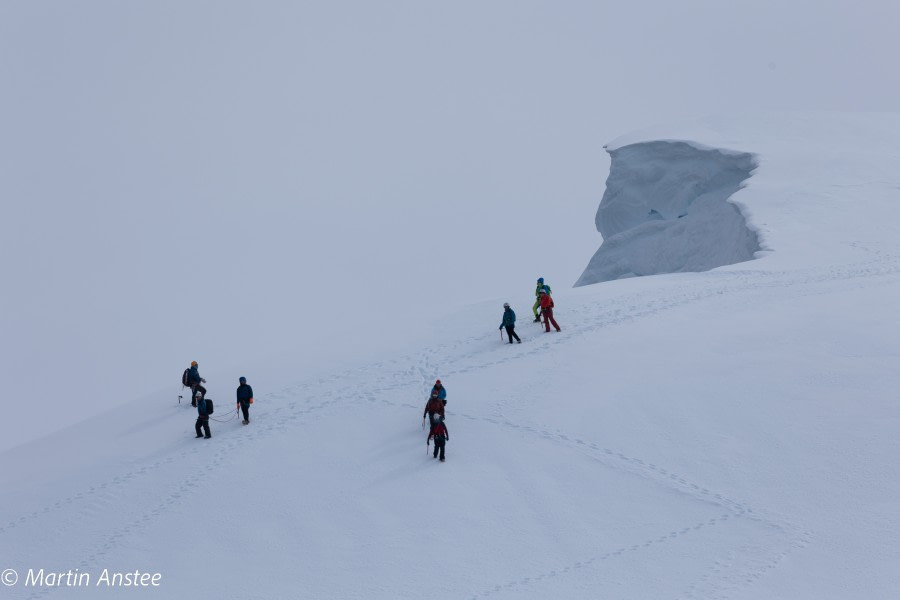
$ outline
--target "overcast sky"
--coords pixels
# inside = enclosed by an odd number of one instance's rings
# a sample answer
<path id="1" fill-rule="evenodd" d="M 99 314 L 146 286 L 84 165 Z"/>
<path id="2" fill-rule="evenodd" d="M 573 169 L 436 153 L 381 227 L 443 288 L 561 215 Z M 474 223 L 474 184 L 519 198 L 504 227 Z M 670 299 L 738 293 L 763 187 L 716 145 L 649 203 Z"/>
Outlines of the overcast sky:
<path id="1" fill-rule="evenodd" d="M 343 356 L 390 353 L 392 330 L 423 328 L 432 319 L 477 300 L 501 297 L 527 313 L 535 277 L 544 276 L 556 287 L 571 287 L 601 241 L 593 222 L 609 165 L 602 144 L 632 129 L 689 116 L 755 110 L 897 110 L 899 102 L 897 2 L 708 1 L 580 2 L 479 1 L 475 2 L 338 2 L 112 1 L 0 2 L 0 201 L 2 205 L 0 324 L 5 407 L 0 449 L 161 389 L 176 394 L 181 370 L 196 359 L 214 391 L 231 394 L 241 373 L 264 391 L 263 364 L 277 365 L 286 381 Z"/>

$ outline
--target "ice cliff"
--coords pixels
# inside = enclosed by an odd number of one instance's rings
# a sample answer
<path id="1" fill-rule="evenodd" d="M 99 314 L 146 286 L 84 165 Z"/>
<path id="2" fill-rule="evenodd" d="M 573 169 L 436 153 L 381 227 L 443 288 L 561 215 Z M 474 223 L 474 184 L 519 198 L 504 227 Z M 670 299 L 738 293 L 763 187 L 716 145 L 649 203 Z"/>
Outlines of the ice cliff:
<path id="1" fill-rule="evenodd" d="M 730 200 L 758 165 L 753 154 L 711 148 L 680 141 L 648 141 L 609 149 L 611 165 L 605 192 L 596 215 L 596 225 L 604 240 L 575 285 L 579 286 L 628 277 L 677 272 L 704 271 L 724 265 L 750 260 L 760 246 L 757 235 L 749 229 L 741 212 Z"/>

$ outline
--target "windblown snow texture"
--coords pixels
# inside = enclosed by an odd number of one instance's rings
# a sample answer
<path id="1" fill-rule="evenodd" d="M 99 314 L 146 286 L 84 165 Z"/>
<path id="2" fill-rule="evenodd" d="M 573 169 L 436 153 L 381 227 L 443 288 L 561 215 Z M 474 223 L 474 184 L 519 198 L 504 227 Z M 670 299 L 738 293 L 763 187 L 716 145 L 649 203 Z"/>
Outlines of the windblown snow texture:
<path id="1" fill-rule="evenodd" d="M 610 150 L 611 166 L 606 189 L 596 215 L 596 225 L 605 240 L 575 285 L 579 286 L 628 277 L 677 272 L 698 272 L 752 259 L 759 246 L 756 234 L 749 229 L 740 211 L 729 199 L 751 175 L 757 164 L 752 154 L 705 148 L 678 141 L 650 141 Z"/>

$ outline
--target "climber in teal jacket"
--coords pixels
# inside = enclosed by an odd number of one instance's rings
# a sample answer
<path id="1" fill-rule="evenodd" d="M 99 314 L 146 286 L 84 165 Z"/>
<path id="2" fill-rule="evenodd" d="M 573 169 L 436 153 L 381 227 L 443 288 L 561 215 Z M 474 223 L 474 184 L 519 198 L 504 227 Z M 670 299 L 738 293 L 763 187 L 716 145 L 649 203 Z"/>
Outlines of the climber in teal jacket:
<path id="1" fill-rule="evenodd" d="M 522 341 L 514 331 L 516 318 L 515 312 L 510 307 L 509 303 L 504 303 L 504 311 L 500 328 L 501 329 L 505 327 L 507 332 L 507 336 L 510 344 L 512 344 L 514 338 L 519 344 Z"/>

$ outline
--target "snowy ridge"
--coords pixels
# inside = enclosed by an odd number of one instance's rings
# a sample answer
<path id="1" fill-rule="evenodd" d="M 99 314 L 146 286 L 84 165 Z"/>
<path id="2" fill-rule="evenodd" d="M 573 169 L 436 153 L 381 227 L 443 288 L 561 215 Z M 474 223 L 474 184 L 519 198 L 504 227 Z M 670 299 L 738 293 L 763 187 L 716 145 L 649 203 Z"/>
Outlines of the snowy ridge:
<path id="1" fill-rule="evenodd" d="M 756 159 L 748 153 L 715 149 L 680 141 L 656 141 L 639 143 L 610 149 L 611 165 L 604 195 L 596 215 L 596 226 L 604 238 L 603 245 L 594 255 L 575 286 L 585 285 L 627 277 L 690 271 L 702 271 L 752 259 L 759 246 L 756 236 L 747 226 L 741 212 L 728 201 L 757 167 Z"/>

